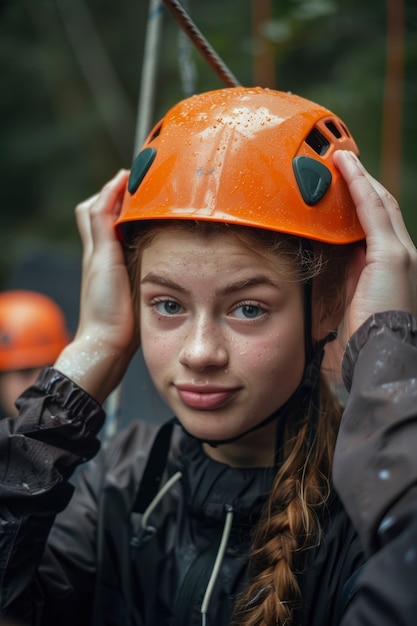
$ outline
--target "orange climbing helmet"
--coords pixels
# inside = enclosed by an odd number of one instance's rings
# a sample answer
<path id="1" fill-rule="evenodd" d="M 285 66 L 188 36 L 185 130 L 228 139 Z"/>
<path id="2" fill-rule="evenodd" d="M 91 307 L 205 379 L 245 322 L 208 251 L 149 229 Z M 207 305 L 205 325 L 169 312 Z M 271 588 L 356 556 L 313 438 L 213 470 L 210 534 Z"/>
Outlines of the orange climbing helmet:
<path id="1" fill-rule="evenodd" d="M 0 293 L 0 371 L 7 371 L 34 368 L 53 364 L 60 352 L 70 340 L 64 315 L 59 306 L 47 296 L 36 292 L 23 290 L 11 290 Z"/>
<path id="2" fill-rule="evenodd" d="M 333 162 L 333 151 L 346 148 L 358 154 L 358 148 L 345 124 L 329 110 L 313 102 L 293 94 L 262 88 L 230 87 L 196 95 L 177 103 L 153 129 L 133 164 L 120 215 L 116 223 L 116 232 L 121 240 L 129 239 L 129 224 L 142 220 L 161 219 L 188 219 L 231 223 L 283 232 L 330 243 L 343 244 L 361 240 L 364 236 L 347 186 Z"/>

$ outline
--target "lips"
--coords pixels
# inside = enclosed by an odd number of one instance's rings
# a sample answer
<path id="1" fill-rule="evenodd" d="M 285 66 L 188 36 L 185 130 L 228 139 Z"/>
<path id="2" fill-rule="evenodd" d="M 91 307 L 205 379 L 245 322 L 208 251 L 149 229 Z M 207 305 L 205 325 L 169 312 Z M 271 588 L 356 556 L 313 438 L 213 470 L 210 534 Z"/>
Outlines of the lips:
<path id="1" fill-rule="evenodd" d="M 191 408 L 201 410 L 213 410 L 218 409 L 226 405 L 236 394 L 238 390 L 236 388 L 228 389 L 210 388 L 206 387 L 202 388 L 187 386 L 177 386 L 178 394 L 185 405 Z"/>

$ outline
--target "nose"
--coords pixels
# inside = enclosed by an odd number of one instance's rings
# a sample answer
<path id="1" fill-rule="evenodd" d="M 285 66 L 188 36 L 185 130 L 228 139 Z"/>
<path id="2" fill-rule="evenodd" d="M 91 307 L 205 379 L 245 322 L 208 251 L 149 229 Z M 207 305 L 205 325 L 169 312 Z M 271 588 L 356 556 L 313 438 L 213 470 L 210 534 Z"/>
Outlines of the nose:
<path id="1" fill-rule="evenodd" d="M 180 354 L 180 363 L 198 372 L 213 368 L 222 368 L 226 366 L 228 362 L 228 353 L 225 339 L 219 325 L 215 321 L 204 316 L 200 316 L 195 318 L 190 324 L 185 335 L 182 348 Z"/>

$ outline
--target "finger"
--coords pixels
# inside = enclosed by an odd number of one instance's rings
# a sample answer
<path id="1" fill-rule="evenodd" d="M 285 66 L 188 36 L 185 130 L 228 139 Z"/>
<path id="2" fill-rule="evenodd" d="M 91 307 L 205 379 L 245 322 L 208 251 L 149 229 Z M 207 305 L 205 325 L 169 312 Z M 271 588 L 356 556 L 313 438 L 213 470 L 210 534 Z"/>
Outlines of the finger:
<path id="1" fill-rule="evenodd" d="M 120 212 L 123 199 L 126 188 L 128 173 L 126 170 L 121 170 L 115 177 L 104 186 L 97 199 L 89 208 L 93 245 L 99 245 L 103 243 L 112 242 L 116 239 L 114 232 L 114 222 Z"/>
<path id="2" fill-rule="evenodd" d="M 365 168 L 355 154 L 349 151 L 337 151 L 334 155 L 334 161 L 348 185 L 353 201 L 357 207 L 358 217 L 367 236 L 371 235 L 390 236 L 393 231 L 403 246 L 409 249 L 415 249 L 414 245 L 405 225 L 398 203 L 394 198 Z"/>
<path id="3" fill-rule="evenodd" d="M 365 176 L 378 194 L 386 210 L 389 214 L 393 227 L 399 239 L 404 246 L 414 248 L 414 244 L 405 224 L 399 204 L 389 191 L 365 169 L 359 160 L 357 160 L 358 165 L 362 170 Z"/>
<path id="4" fill-rule="evenodd" d="M 89 214 L 91 206 L 97 201 L 99 194 L 95 194 L 95 195 L 77 205 L 75 211 L 76 222 L 78 230 L 83 246 L 83 254 L 84 258 L 91 255 L 93 248 L 93 244 L 92 240 L 90 218 Z"/>

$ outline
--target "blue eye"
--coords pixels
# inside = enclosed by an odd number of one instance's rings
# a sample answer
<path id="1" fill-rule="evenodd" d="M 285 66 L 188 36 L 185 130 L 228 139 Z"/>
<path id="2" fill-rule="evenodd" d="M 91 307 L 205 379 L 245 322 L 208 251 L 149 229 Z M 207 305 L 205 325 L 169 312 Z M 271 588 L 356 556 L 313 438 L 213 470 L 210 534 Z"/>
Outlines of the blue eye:
<path id="1" fill-rule="evenodd" d="M 254 319 L 258 317 L 264 313 L 264 309 L 258 305 L 247 303 L 248 304 L 243 304 L 237 307 L 234 312 L 236 316 L 241 319 Z"/>
<path id="2" fill-rule="evenodd" d="M 182 307 L 178 303 L 174 301 L 166 300 L 167 301 L 162 301 L 155 304 L 156 309 L 160 314 L 169 316 L 178 314 L 182 311 Z"/>

